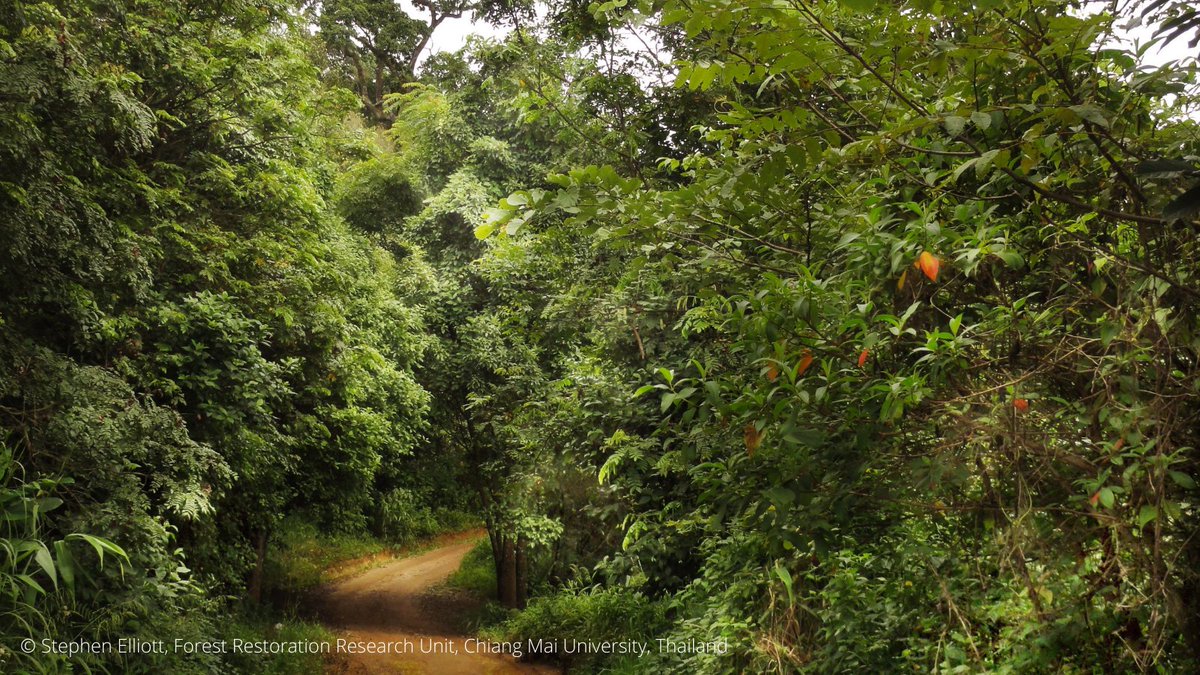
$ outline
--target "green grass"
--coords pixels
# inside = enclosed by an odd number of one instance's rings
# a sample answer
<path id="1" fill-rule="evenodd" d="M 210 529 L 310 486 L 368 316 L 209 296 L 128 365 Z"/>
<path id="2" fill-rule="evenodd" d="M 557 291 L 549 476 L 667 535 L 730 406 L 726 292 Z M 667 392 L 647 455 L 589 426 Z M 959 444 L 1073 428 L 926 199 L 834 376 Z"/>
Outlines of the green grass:
<path id="1" fill-rule="evenodd" d="M 490 541 L 485 539 L 477 544 L 464 558 L 458 570 L 453 573 L 447 582 L 449 586 L 467 591 L 488 598 L 495 598 L 497 585 L 493 558 Z"/>

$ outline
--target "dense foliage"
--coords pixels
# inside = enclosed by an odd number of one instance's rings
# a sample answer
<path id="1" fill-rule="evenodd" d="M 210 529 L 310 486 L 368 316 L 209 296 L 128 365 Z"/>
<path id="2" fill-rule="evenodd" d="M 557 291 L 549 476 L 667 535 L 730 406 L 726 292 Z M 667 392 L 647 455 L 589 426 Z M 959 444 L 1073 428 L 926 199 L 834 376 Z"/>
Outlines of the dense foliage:
<path id="1" fill-rule="evenodd" d="M 522 256 L 546 266 L 543 247 L 561 251 L 563 236 L 583 240 L 547 305 L 532 316 L 551 336 L 563 323 L 581 326 L 551 388 L 519 404 L 513 426 L 528 448 L 559 447 L 597 475 L 624 514 L 624 542 L 596 570 L 596 581 L 672 600 L 675 638 L 729 639 L 732 654 L 677 656 L 699 671 L 992 670 L 1187 670 L 1200 653 L 1195 499 L 1196 395 L 1195 174 L 1194 71 L 1140 66 L 1138 54 L 1104 46 L 1118 16 L 1080 13 L 1060 3 L 763 4 L 665 2 L 628 14 L 625 2 L 595 7 L 599 15 L 636 23 L 648 18 L 683 33 L 692 54 L 679 65 L 678 86 L 719 95 L 698 151 L 665 156 L 653 177 L 602 166 L 574 169 L 503 200 L 478 235 L 502 238 L 485 264 L 507 284 L 528 282 L 532 270 L 504 268 Z M 509 312 L 537 308 L 522 296 Z"/>
<path id="2" fill-rule="evenodd" d="M 259 595 L 267 538 L 285 512 L 299 512 L 327 528 L 360 529 L 389 517 L 381 494 L 409 486 L 397 464 L 414 449 L 429 399 L 410 371 L 426 349 L 420 308 L 404 301 L 405 263 L 341 222 L 327 206 L 340 165 L 369 151 L 340 128 L 354 99 L 322 88 L 294 16 L 283 3 L 102 2 L 8 3 L 3 21 L 0 132 L 1 238 L 0 424 L 4 432 L 7 526 L 4 577 L 14 603 L 1 617 L 8 660 L 25 658 L 14 642 L 20 636 L 169 637 L 210 632 L 209 598 L 227 593 Z M 165 669 L 143 659 L 118 668 Z"/>
<path id="3" fill-rule="evenodd" d="M 374 551 L 479 517 L 488 527 L 494 587 L 473 555 L 463 584 L 491 589 L 508 609 L 486 632 L 489 637 L 722 641 L 729 649 L 564 661 L 574 669 L 637 672 L 1186 672 L 1200 665 L 1200 536 L 1197 503 L 1200 157 L 1195 60 L 1158 66 L 1114 38 L 1119 26 L 1146 20 L 1163 39 L 1192 40 L 1196 11 L 1183 2 L 1081 7 L 1067 2 L 735 2 L 708 0 L 415 3 L 415 14 L 388 0 L 7 1 L 0 17 L 0 535 L 0 670 L 215 671 L 257 667 L 222 655 L 74 656 L 21 653 L 23 637 L 208 637 L 275 587 L 311 587 L 339 551 Z M 509 29 L 503 40 L 474 40 L 458 54 L 427 54 L 432 34 L 447 18 L 474 13 Z"/>

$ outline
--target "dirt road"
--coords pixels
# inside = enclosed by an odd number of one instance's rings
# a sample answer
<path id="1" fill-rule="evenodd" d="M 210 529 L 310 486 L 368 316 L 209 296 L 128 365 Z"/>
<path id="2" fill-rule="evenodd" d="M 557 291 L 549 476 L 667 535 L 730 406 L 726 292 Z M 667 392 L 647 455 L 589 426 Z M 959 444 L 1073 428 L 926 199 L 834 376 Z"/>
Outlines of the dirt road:
<path id="1" fill-rule="evenodd" d="M 351 675 L 405 673 L 426 673 L 440 675 L 490 675 L 551 674 L 560 672 L 547 665 L 519 663 L 509 654 L 489 653 L 488 647 L 463 634 L 458 620 L 477 602 L 464 594 L 437 588 L 459 567 L 463 558 L 483 535 L 481 531 L 446 538 L 439 547 L 424 553 L 397 560 L 325 587 L 321 600 L 320 619 L 347 641 L 347 647 L 386 653 L 339 653 L 330 661 L 329 672 Z"/>

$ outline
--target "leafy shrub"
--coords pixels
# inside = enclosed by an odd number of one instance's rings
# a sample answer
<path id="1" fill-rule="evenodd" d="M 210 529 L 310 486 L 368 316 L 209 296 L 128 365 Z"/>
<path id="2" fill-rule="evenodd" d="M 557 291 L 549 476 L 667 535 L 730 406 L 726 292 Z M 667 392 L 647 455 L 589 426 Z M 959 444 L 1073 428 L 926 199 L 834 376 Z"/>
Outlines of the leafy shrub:
<path id="1" fill-rule="evenodd" d="M 422 207 L 422 196 L 414 186 L 406 168 L 391 155 L 370 160 L 357 165 L 343 177 L 337 191 L 336 204 L 339 214 L 353 227 L 363 232 L 381 234 L 394 233 L 399 229 L 405 218 L 420 211 Z"/>
<path id="2" fill-rule="evenodd" d="M 403 488 L 395 488 L 380 498 L 379 508 L 380 534 L 385 539 L 400 543 L 408 543 L 433 534 L 439 531 L 439 525 L 432 509 L 421 502 L 413 491 Z"/>
<path id="3" fill-rule="evenodd" d="M 428 506 L 430 500 L 422 499 L 415 491 L 404 488 L 395 488 L 382 496 L 379 501 L 379 535 L 388 543 L 400 545 L 408 545 L 441 533 L 455 531 L 478 525 L 479 520 L 477 516 L 455 509 Z"/>
<path id="4" fill-rule="evenodd" d="M 637 592 L 624 589 L 594 587 L 576 592 L 566 588 L 553 595 L 533 599 L 525 610 L 515 613 L 495 627 L 485 630 L 483 635 L 491 639 L 519 641 L 535 640 L 593 642 L 607 641 L 648 640 L 666 626 L 664 606 Z M 560 655 L 571 669 L 597 670 L 605 659 L 604 655 Z"/>

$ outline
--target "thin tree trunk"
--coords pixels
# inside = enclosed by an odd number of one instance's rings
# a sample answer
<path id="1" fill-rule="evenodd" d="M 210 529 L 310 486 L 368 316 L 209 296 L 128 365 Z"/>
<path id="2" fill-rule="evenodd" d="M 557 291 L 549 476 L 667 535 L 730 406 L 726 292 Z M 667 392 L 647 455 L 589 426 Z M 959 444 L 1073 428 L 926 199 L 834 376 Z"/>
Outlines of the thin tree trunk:
<path id="1" fill-rule="evenodd" d="M 515 556 L 515 607 L 522 610 L 526 607 L 528 591 L 528 571 L 527 548 L 526 542 L 524 537 L 519 537 L 517 541 Z"/>
<path id="2" fill-rule="evenodd" d="M 250 601 L 256 605 L 261 603 L 266 551 L 268 536 L 266 529 L 262 529 L 257 532 L 255 541 L 256 563 L 251 576 L 248 586 L 248 592 Z"/>
<path id="3" fill-rule="evenodd" d="M 513 540 L 507 536 L 503 536 L 502 561 L 497 580 L 499 600 L 502 605 L 507 608 L 517 608 L 517 577 L 516 552 Z"/>

